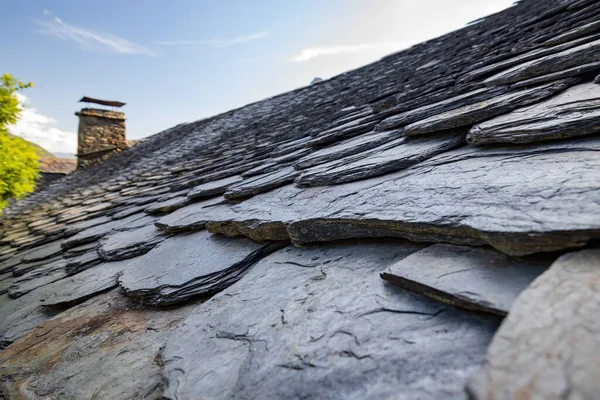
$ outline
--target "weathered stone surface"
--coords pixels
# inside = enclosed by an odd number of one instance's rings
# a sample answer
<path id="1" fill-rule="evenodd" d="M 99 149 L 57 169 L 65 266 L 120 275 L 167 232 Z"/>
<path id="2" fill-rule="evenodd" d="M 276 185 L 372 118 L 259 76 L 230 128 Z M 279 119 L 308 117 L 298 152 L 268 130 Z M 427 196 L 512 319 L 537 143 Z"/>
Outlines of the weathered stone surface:
<path id="1" fill-rule="evenodd" d="M 101 259 L 105 261 L 117 261 L 135 257 L 139 255 L 147 253 L 159 243 L 164 240 L 164 236 L 163 232 L 153 225 L 149 225 L 141 228 L 131 230 L 116 232 L 107 236 L 100 240 L 97 252 Z"/>
<path id="2" fill-rule="evenodd" d="M 72 275 L 93 267 L 101 263 L 102 261 L 97 251 L 95 250 L 82 254 L 76 257 L 71 258 L 67 260 L 65 267 L 67 274 Z"/>
<path id="3" fill-rule="evenodd" d="M 236 399 L 269 397 L 282 398 L 364 399 L 368 398 L 445 399 L 464 398 L 463 387 L 465 380 L 481 360 L 499 320 L 462 312 L 382 283 L 378 276 L 388 265 L 419 249 L 419 245 L 406 242 L 381 242 L 374 244 L 352 244 L 315 248 L 287 248 L 273 254 L 255 265 L 242 280 L 198 307 L 171 335 L 161 356 L 166 385 L 164 394 L 167 399 L 186 398 Z"/>
<path id="4" fill-rule="evenodd" d="M 274 172 L 269 173 L 251 178 L 229 187 L 223 196 L 228 199 L 236 199 L 251 196 L 271 190 L 293 181 L 301 174 L 292 167 L 284 167 Z"/>
<path id="5" fill-rule="evenodd" d="M 66 262 L 64 259 L 59 259 L 49 263 L 14 279 L 8 291 L 10 298 L 17 298 L 35 289 L 64 278 L 68 275 L 65 268 Z"/>
<path id="6" fill-rule="evenodd" d="M 580 65 L 596 62 L 600 54 L 600 38 L 591 42 L 587 43 L 553 54 L 521 64 L 488 78 L 485 82 L 488 86 L 494 86 L 508 84 L 531 78 L 556 72 Z"/>
<path id="7" fill-rule="evenodd" d="M 565 80 L 548 84 L 532 88 L 506 94 L 488 100 L 451 110 L 411 124 L 405 127 L 404 135 L 410 136 L 423 134 L 471 125 L 511 111 L 517 108 L 538 102 L 563 90 L 574 83 L 569 80 Z"/>
<path id="8" fill-rule="evenodd" d="M 263 174 L 275 171 L 281 168 L 281 164 L 277 163 L 273 161 L 268 161 L 256 167 L 250 169 L 242 173 L 241 176 L 245 178 Z"/>
<path id="9" fill-rule="evenodd" d="M 402 129 L 390 132 L 370 132 L 325 148 L 316 150 L 294 163 L 294 168 L 300 170 L 333 161 L 337 161 L 341 158 L 363 152 L 379 146 L 396 139 L 402 135 Z"/>
<path id="10" fill-rule="evenodd" d="M 25 252 L 21 253 L 22 257 L 22 262 L 28 263 L 29 262 L 44 260 L 56 255 L 62 251 L 61 245 L 61 241 L 55 241 L 34 248 Z"/>
<path id="11" fill-rule="evenodd" d="M 296 181 L 299 185 L 312 186 L 322 186 L 350 182 L 383 175 L 387 173 L 404 169 L 444 152 L 465 145 L 464 132 L 459 132 L 454 134 L 430 135 L 424 138 L 402 137 L 372 150 L 368 153 L 364 153 L 326 164 L 304 171 Z"/>
<path id="12" fill-rule="evenodd" d="M 349 138 L 371 131 L 376 126 L 379 121 L 378 119 L 374 119 L 372 115 L 366 117 L 360 118 L 349 122 L 343 125 L 321 132 L 313 139 L 307 142 L 307 145 L 312 147 L 325 145 L 344 139 Z"/>
<path id="13" fill-rule="evenodd" d="M 545 42 L 544 45 L 551 46 L 559 44 L 576 39 L 582 36 L 594 33 L 600 30 L 600 21 L 595 21 L 575 28 Z"/>
<path id="14" fill-rule="evenodd" d="M 137 213 L 126 218 L 112 221 L 89 228 L 63 241 L 62 244 L 63 249 L 68 249 L 96 241 L 114 230 L 121 228 L 134 229 L 134 228 L 144 226 L 153 222 L 154 218 L 143 213 Z"/>
<path id="15" fill-rule="evenodd" d="M 598 318 L 600 307 L 598 296 L 600 289 L 600 250 L 585 250 L 580 252 L 567 254 L 561 257 L 520 296 L 494 338 L 487 354 L 484 369 L 470 381 L 469 390 L 474 399 L 495 399 L 499 400 L 520 398 L 535 399 L 596 399 L 600 390 L 600 382 L 597 377 L 600 357 L 600 326 Z"/>
<path id="16" fill-rule="evenodd" d="M 144 211 L 149 214 L 154 214 L 169 213 L 190 204 L 190 199 L 186 196 L 180 196 L 163 201 L 155 203 L 147 207 Z"/>
<path id="17" fill-rule="evenodd" d="M 423 106 L 387 118 L 376 126 L 376 130 L 383 131 L 403 127 L 407 125 L 457 108 L 484 101 L 502 94 L 507 91 L 505 88 L 493 91 L 488 88 L 481 88 L 461 95 Z"/>
<path id="18" fill-rule="evenodd" d="M 225 193 L 229 187 L 233 185 L 242 181 L 244 179 L 239 175 L 229 177 L 205 183 L 195 187 L 188 192 L 187 197 L 193 199 L 197 199 L 219 195 Z"/>
<path id="19" fill-rule="evenodd" d="M 227 201 L 222 198 L 216 198 L 207 200 L 191 204 L 159 219 L 154 225 L 168 233 L 173 233 L 185 231 L 195 231 L 205 229 L 205 217 L 208 213 L 206 212 L 214 206 Z"/>
<path id="20" fill-rule="evenodd" d="M 396 263 L 382 273 L 381 277 L 389 282 L 440 301 L 466 309 L 487 312 L 503 316 L 507 314 L 518 295 L 536 278 L 548 268 L 553 260 L 538 257 L 527 259 L 518 259 L 512 258 L 492 249 L 450 245 L 436 244 L 419 251 Z"/>
<path id="21" fill-rule="evenodd" d="M 160 370 L 154 358 L 168 335 L 180 320 L 189 314 L 192 305 L 175 309 L 148 310 L 136 305 L 116 291 L 110 291 L 73 308 L 42 324 L 0 354 L 0 390 L 7 398 L 104 399 L 160 399 Z"/>
<path id="22" fill-rule="evenodd" d="M 30 272 L 38 269 L 42 267 L 42 268 L 46 265 L 60 259 L 60 256 L 50 257 L 50 258 L 28 263 L 21 263 L 17 265 L 11 270 L 13 275 L 16 277 L 19 277 Z"/>
<path id="23" fill-rule="evenodd" d="M 119 277 L 119 284 L 127 295 L 138 299 L 146 304 L 163 305 L 181 302 L 194 296 L 211 295 L 229 286 L 240 278 L 247 269 L 261 258 L 282 246 L 281 244 L 269 244 L 265 245 L 244 239 L 232 239 L 212 235 L 205 231 L 195 233 L 175 236 L 157 246 L 147 254 L 132 260 L 133 264 Z"/>
<path id="24" fill-rule="evenodd" d="M 575 86 L 548 100 L 522 109 L 518 109 L 509 114 L 501 116 L 474 126 L 470 131 L 467 137 L 468 142 L 477 145 L 484 145 L 498 143 L 527 143 L 595 134 L 600 132 L 600 86 L 592 83 L 588 83 Z"/>
<path id="25" fill-rule="evenodd" d="M 275 158 L 273 158 L 273 160 L 276 164 L 280 164 L 289 163 L 299 159 L 307 154 L 309 154 L 311 150 L 307 148 L 301 148 L 299 149 L 294 151 L 287 154 L 282 155 Z"/>
<path id="26" fill-rule="evenodd" d="M 519 89 L 525 87 L 558 80 L 559 79 L 583 75 L 584 77 L 594 73 L 600 70 L 600 62 L 595 62 L 574 67 L 549 74 L 535 77 L 527 80 L 517 82 L 511 87 L 514 89 Z"/>
<path id="27" fill-rule="evenodd" d="M 242 234 L 258 240 L 291 238 L 296 244 L 356 237 L 400 236 L 413 240 L 475 245 L 488 244 L 509 255 L 524 255 L 582 246 L 594 237 L 600 237 L 600 224 L 595 217 L 600 211 L 600 176 L 595 172 L 600 166 L 600 138 L 575 139 L 570 143 L 556 142 L 535 147 L 513 146 L 490 148 L 465 147 L 441 154 L 411 168 L 381 177 L 330 187 L 305 189 L 289 186 L 264 194 L 259 194 L 238 205 L 214 208 L 204 215 L 197 214 L 194 218 L 204 218 L 210 231 L 230 235 Z"/>

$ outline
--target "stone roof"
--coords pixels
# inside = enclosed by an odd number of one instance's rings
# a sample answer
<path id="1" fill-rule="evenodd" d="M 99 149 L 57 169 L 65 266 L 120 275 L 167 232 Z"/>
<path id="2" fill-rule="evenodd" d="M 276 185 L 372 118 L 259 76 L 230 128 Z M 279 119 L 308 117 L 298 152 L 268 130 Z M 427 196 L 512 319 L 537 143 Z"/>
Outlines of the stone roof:
<path id="1" fill-rule="evenodd" d="M 592 82 L 600 72 L 600 3 L 595 0 L 524 0 L 509 9 L 356 70 L 213 117 L 179 125 L 155 135 L 102 163 L 76 172 L 7 208 L 0 226 L 0 392 L 7 398 L 163 398 L 174 399 L 317 398 L 330 399 L 399 398 L 548 399 L 595 399 L 600 390 L 597 377 L 600 344 L 597 321 L 600 274 L 600 173 L 600 86 Z"/>
<path id="2" fill-rule="evenodd" d="M 77 160 L 75 159 L 52 157 L 45 157 L 40 160 L 40 170 L 42 173 L 63 174 L 69 174 L 75 171 L 77 166 Z"/>

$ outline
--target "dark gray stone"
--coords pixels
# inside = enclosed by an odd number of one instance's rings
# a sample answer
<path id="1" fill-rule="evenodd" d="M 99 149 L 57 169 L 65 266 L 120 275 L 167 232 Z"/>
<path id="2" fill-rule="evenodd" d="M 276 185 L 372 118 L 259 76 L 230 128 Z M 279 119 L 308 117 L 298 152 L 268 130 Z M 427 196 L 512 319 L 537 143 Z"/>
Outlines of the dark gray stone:
<path id="1" fill-rule="evenodd" d="M 164 214 L 172 212 L 189 204 L 190 204 L 190 200 L 186 195 L 178 197 L 173 198 L 153 204 L 147 207 L 144 211 L 149 214 Z"/>
<path id="2" fill-rule="evenodd" d="M 585 250 L 580 252 L 567 254 L 561 257 L 520 296 L 494 338 L 487 353 L 485 366 L 481 372 L 474 376 L 469 385 L 469 391 L 473 399 L 495 399 L 499 400 L 521 398 L 544 399 L 596 399 L 600 390 L 598 361 L 600 357 L 600 324 L 598 318 L 600 307 L 598 300 L 600 285 L 600 250 Z"/>
<path id="3" fill-rule="evenodd" d="M 377 147 L 398 138 L 402 135 L 402 129 L 390 132 L 371 132 L 339 143 L 325 148 L 316 150 L 294 163 L 294 168 L 300 170 L 326 163 L 339 160 L 344 157 L 357 154 Z"/>
<path id="4" fill-rule="evenodd" d="M 139 227 L 144 226 L 153 222 L 154 218 L 143 213 L 137 213 L 126 218 L 112 221 L 89 228 L 63 241 L 62 244 L 63 249 L 69 249 L 97 241 L 98 240 L 107 234 L 119 228 L 124 228 L 133 229 Z"/>
<path id="5" fill-rule="evenodd" d="M 379 119 L 375 119 L 371 116 L 360 118 L 349 122 L 345 124 L 322 132 L 314 138 L 307 142 L 307 145 L 313 147 L 326 145 L 340 140 L 349 138 L 372 131 L 379 121 Z"/>
<path id="6" fill-rule="evenodd" d="M 251 196 L 271 190 L 293 181 L 301 174 L 293 168 L 288 166 L 289 167 L 283 167 L 277 171 L 258 176 L 248 179 L 242 181 L 237 184 L 230 186 L 224 194 L 224 197 L 228 199 L 237 199 Z"/>
<path id="7" fill-rule="evenodd" d="M 303 148 L 294 151 L 287 154 L 282 155 L 275 158 L 273 158 L 273 160 L 276 164 L 280 164 L 289 163 L 297 160 L 310 153 L 311 150 L 303 147 Z"/>
<path id="8" fill-rule="evenodd" d="M 265 245 L 244 239 L 232 239 L 212 235 L 205 231 L 195 233 L 174 236 L 158 245 L 148 253 L 133 260 L 133 264 L 119 277 L 119 284 L 127 295 L 138 299 L 145 304 L 164 305 L 182 302 L 194 296 L 211 295 L 229 286 L 240 278 L 247 269 L 261 258 L 282 246 L 281 244 L 269 244 Z"/>
<path id="9" fill-rule="evenodd" d="M 545 42 L 544 45 L 548 46 L 552 46 L 564 43 L 581 37 L 582 36 L 594 33 L 600 30 L 600 21 L 595 21 L 576 27 L 571 30 L 557 36 Z"/>
<path id="10" fill-rule="evenodd" d="M 304 171 L 296 181 L 299 185 L 312 186 L 323 186 L 355 181 L 378 176 L 404 169 L 444 152 L 465 145 L 464 132 L 454 134 L 430 135 L 424 138 L 403 137 L 376 148 L 371 151 L 326 164 Z"/>
<path id="11" fill-rule="evenodd" d="M 34 248 L 25 252 L 21 252 L 22 258 L 22 262 L 26 263 L 31 262 L 43 260 L 47 259 L 58 254 L 62 252 L 61 241 L 55 241 Z"/>
<path id="12" fill-rule="evenodd" d="M 267 173 L 275 171 L 281 168 L 281 164 L 277 163 L 273 161 L 268 161 L 256 167 L 250 169 L 246 171 L 241 174 L 242 177 L 246 178 Z"/>
<path id="13" fill-rule="evenodd" d="M 535 103 L 564 90 L 575 82 L 567 80 L 547 84 L 532 88 L 506 94 L 488 100 L 451 110 L 414 123 L 405 127 L 404 134 L 408 136 L 424 134 L 428 133 L 471 125 L 506 113 L 520 107 Z"/>
<path id="14" fill-rule="evenodd" d="M 66 277 L 67 273 L 65 268 L 66 262 L 64 259 L 58 259 L 25 274 L 19 277 L 16 277 L 8 290 L 9 296 L 12 298 L 18 298 L 32 291 L 33 290 Z"/>
<path id="15" fill-rule="evenodd" d="M 15 277 L 19 277 L 28 273 L 42 268 L 48 264 L 60 259 L 60 256 L 56 256 L 50 258 L 28 263 L 23 263 L 19 264 L 12 269 L 12 273 Z"/>
<path id="16" fill-rule="evenodd" d="M 271 255 L 254 266 L 243 279 L 198 307 L 170 336 L 161 355 L 166 386 L 164 396 L 169 399 L 194 398 L 229 399 L 269 398 L 286 399 L 359 399 L 374 398 L 464 399 L 464 381 L 480 363 L 498 322 L 496 318 L 487 318 L 446 307 L 424 298 L 382 283 L 377 275 L 392 263 L 421 248 L 418 244 L 397 241 L 372 244 L 353 243 L 322 248 L 287 248 Z"/>
<path id="17" fill-rule="evenodd" d="M 175 211 L 172 213 L 159 219 L 154 225 L 168 233 L 173 233 L 187 231 L 195 231 L 205 229 L 205 222 L 204 218 L 209 210 L 218 204 L 226 202 L 225 198 L 220 197 L 191 204 Z"/>
<path id="18" fill-rule="evenodd" d="M 596 62 L 578 66 L 553 73 L 536 77 L 515 83 L 511 88 L 514 89 L 519 89 L 526 87 L 548 82 L 555 81 L 559 79 L 583 75 L 586 76 L 600 70 L 600 62 Z"/>
<path id="19" fill-rule="evenodd" d="M 255 196 L 238 205 L 212 208 L 209 213 L 195 215 L 196 219 L 203 218 L 209 231 L 231 236 L 245 235 L 256 240 L 281 240 L 288 237 L 297 244 L 357 237 L 404 237 L 412 240 L 473 245 L 488 244 L 509 255 L 524 255 L 583 246 L 593 238 L 600 237 L 600 224 L 595 216 L 600 212 L 600 181 L 595 169 L 600 168 L 600 138 L 576 139 L 569 143 L 556 142 L 537 146 L 511 146 L 492 148 L 463 147 L 434 157 L 413 167 L 381 177 L 330 187 L 304 189 L 290 186 Z"/>
<path id="20" fill-rule="evenodd" d="M 147 253 L 159 243 L 164 240 L 164 236 L 163 232 L 153 225 L 150 225 L 136 229 L 117 232 L 110 234 L 101 239 L 97 251 L 99 256 L 105 261 L 117 261 L 135 257 L 139 255 Z"/>
<path id="21" fill-rule="evenodd" d="M 0 381 L 0 391 L 9 398 L 98 399 L 160 399 L 160 366 L 153 360 L 170 332 L 193 309 L 193 305 L 171 309 L 147 311 L 115 291 L 110 291 L 75 307 L 46 322 L 16 342 L 0 354 L 0 376 L 11 378 Z"/>
<path id="22" fill-rule="evenodd" d="M 233 176 L 205 183 L 195 187 L 188 192 L 187 197 L 191 199 L 198 199 L 207 197 L 211 197 L 225 193 L 229 187 L 236 184 L 242 181 L 243 179 L 240 175 Z"/>
<path id="23" fill-rule="evenodd" d="M 556 72 L 569 68 L 598 61 L 600 54 L 600 38 L 591 42 L 580 45 L 558 53 L 545 56 L 516 66 L 491 77 L 484 81 L 489 86 L 494 86 L 508 84 L 531 78 Z"/>
<path id="24" fill-rule="evenodd" d="M 381 274 L 384 280 L 404 288 L 452 305 L 471 310 L 487 312 L 502 316 L 506 315 L 517 297 L 536 278 L 547 269 L 552 262 L 551 258 L 514 259 L 490 248 L 478 248 L 440 244 L 435 244 L 411 255 L 395 264 Z"/>
<path id="25" fill-rule="evenodd" d="M 545 101 L 526 108 L 516 110 L 509 114 L 501 116 L 474 126 L 470 131 L 467 137 L 467 141 L 472 144 L 481 145 L 500 143 L 527 143 L 595 134 L 600 133 L 600 87 L 592 83 L 575 86 L 556 96 Z"/>
<path id="26" fill-rule="evenodd" d="M 68 275 L 72 275 L 93 267 L 101 263 L 102 261 L 96 249 L 91 251 L 80 255 L 79 256 L 67 259 L 65 269 Z"/>

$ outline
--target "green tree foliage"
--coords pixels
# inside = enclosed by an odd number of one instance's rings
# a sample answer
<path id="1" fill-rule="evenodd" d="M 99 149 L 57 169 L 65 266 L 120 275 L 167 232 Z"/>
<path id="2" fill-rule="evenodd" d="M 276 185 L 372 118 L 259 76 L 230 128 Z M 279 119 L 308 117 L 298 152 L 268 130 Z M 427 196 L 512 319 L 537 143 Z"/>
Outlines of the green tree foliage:
<path id="1" fill-rule="evenodd" d="M 39 171 L 38 157 L 33 146 L 23 139 L 8 134 L 8 126 L 17 122 L 21 111 L 17 97 L 16 92 L 33 86 L 32 83 L 23 83 L 8 74 L 0 76 L 0 210 L 5 207 L 10 199 L 18 199 L 34 190 Z"/>

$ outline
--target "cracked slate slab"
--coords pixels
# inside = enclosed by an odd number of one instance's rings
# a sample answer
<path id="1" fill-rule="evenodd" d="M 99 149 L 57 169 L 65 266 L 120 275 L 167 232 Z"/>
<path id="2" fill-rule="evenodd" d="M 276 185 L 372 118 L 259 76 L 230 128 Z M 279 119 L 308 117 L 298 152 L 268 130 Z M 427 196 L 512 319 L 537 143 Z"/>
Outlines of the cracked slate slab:
<path id="1" fill-rule="evenodd" d="M 371 132 L 336 144 L 331 146 L 316 150 L 294 163 L 294 168 L 300 170 L 333 161 L 337 161 L 341 158 L 360 153 L 372 149 L 398 138 L 402 135 L 402 129 L 389 132 Z"/>
<path id="2" fill-rule="evenodd" d="M 296 180 L 297 184 L 308 186 L 323 186 L 355 181 L 383 175 L 387 173 L 404 169 L 444 152 L 452 150 L 465 144 L 464 131 L 453 134 L 431 135 L 422 138 L 402 137 L 365 153 L 359 154 L 303 171 L 302 175 Z"/>
<path id="3" fill-rule="evenodd" d="M 158 245 L 148 253 L 133 260 L 133 264 L 119 277 L 119 284 L 126 295 L 139 299 L 142 303 L 154 305 L 164 305 L 182 302 L 194 296 L 211 295 L 229 286 L 240 278 L 247 269 L 260 259 L 283 245 L 279 243 L 271 244 L 261 244 L 245 239 L 233 239 L 212 235 L 206 231 L 174 236 Z"/>
<path id="4" fill-rule="evenodd" d="M 438 114 L 411 124 L 405 127 L 404 134 L 408 136 L 425 134 L 433 132 L 456 128 L 471 125 L 509 112 L 517 108 L 538 102 L 564 90 L 575 82 L 569 79 L 517 91 L 502 95 L 483 101 Z"/>
<path id="5" fill-rule="evenodd" d="M 569 68 L 598 61 L 600 54 L 600 38 L 591 42 L 587 43 L 553 54 L 549 55 L 521 64 L 499 73 L 485 80 L 485 83 L 489 86 L 495 86 L 509 84 L 539 76 L 557 72 Z"/>
<path id="6" fill-rule="evenodd" d="M 220 195 L 226 192 L 229 187 L 238 183 L 244 179 L 239 175 L 235 175 L 233 176 L 209 182 L 207 182 L 195 187 L 188 192 L 187 197 L 191 199 L 198 199 Z"/>
<path id="7" fill-rule="evenodd" d="M 473 399 L 512 399 L 520 397 L 547 399 L 596 399 L 600 390 L 600 383 L 598 379 L 598 361 L 600 357 L 600 330 L 598 293 L 600 289 L 600 250 L 591 249 L 563 255 L 518 298 L 506 319 L 496 334 L 488 351 L 483 369 L 470 380 L 469 389 Z"/>
<path id="8" fill-rule="evenodd" d="M 400 241 L 380 241 L 376 243 L 353 243 L 317 248 L 285 248 L 260 261 L 243 279 L 198 307 L 170 336 L 160 357 L 166 384 L 164 396 L 169 399 L 184 398 L 238 399 L 262 397 L 266 393 L 275 398 L 313 398 L 346 399 L 382 398 L 463 399 L 464 381 L 481 362 L 489 341 L 498 324 L 498 319 L 464 312 L 382 283 L 378 276 L 386 267 L 421 248 L 418 244 Z"/>
<path id="9" fill-rule="evenodd" d="M 484 145 L 500 143 L 528 143 L 546 140 L 560 139 L 595 134 L 600 132 L 600 86 L 593 83 L 586 83 L 569 88 L 564 92 L 543 102 L 524 108 L 518 109 L 510 113 L 479 124 L 471 128 L 467 137 L 468 142 L 475 145 Z"/>
<path id="10" fill-rule="evenodd" d="M 282 240 L 289 238 L 297 244 L 361 237 L 403 237 L 413 240 L 478 246 L 486 243 L 507 254 L 516 256 L 579 247 L 600 236 L 600 224 L 595 216 L 600 213 L 600 176 L 595 172 L 600 166 L 600 139 L 594 137 L 563 142 L 554 142 L 536 146 L 511 146 L 488 148 L 467 146 L 439 155 L 410 168 L 384 176 L 330 187 L 303 188 L 288 186 L 255 196 L 237 205 L 213 208 L 208 212 L 195 214 L 194 219 L 203 218 L 209 231 L 230 236 L 245 235 L 256 240 Z"/>
<path id="11" fill-rule="evenodd" d="M 116 261 L 135 257 L 146 253 L 156 246 L 156 245 L 164 240 L 164 236 L 163 232 L 153 225 L 147 225 L 147 226 L 131 230 L 116 232 L 108 235 L 101 239 L 98 246 L 97 252 L 101 259 L 105 261 Z"/>
<path id="12" fill-rule="evenodd" d="M 188 315 L 194 305 L 171 309 L 149 310 L 139 306 L 114 290 L 90 300 L 71 309 L 42 324 L 14 343 L 0 355 L 0 373 L 4 378 L 0 383 L 0 391 L 10 398 L 26 397 L 71 399 L 83 398 L 129 399 L 133 398 L 160 399 L 160 369 L 154 359 L 159 349 L 178 322 Z"/>
<path id="13" fill-rule="evenodd" d="M 15 278 L 8 291 L 10 298 L 18 298 L 40 287 L 64 278 L 68 275 L 65 268 L 66 262 L 64 259 L 58 259 L 32 271 L 28 272 L 21 276 Z"/>
<path id="14" fill-rule="evenodd" d="M 502 316 L 506 315 L 517 297 L 542 273 L 548 268 L 553 260 L 538 257 L 525 259 L 516 259 L 492 249 L 440 244 L 436 244 L 419 251 L 396 263 L 380 275 L 383 279 L 398 286 L 449 304 L 470 310 L 486 312 Z"/>
<path id="15" fill-rule="evenodd" d="M 293 181 L 301 174 L 289 165 L 273 172 L 253 177 L 242 181 L 229 187 L 223 196 L 228 199 L 237 199 L 251 196 L 271 190 Z"/>

